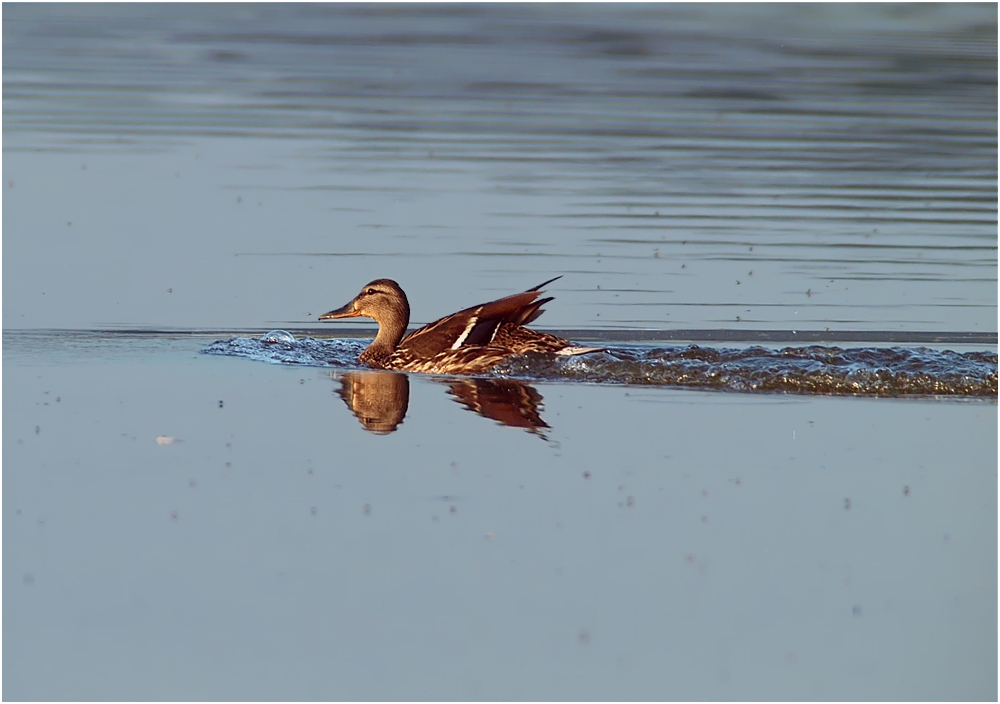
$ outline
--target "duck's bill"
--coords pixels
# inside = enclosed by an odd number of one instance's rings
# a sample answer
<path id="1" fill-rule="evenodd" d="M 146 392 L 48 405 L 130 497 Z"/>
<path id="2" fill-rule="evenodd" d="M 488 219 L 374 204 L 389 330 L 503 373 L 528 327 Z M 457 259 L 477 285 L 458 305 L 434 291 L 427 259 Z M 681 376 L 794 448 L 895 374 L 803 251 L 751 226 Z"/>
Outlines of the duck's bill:
<path id="1" fill-rule="evenodd" d="M 354 309 L 353 301 L 338 309 L 326 313 L 318 317 L 319 321 L 353 317 L 357 317 L 361 316 L 361 313 Z"/>

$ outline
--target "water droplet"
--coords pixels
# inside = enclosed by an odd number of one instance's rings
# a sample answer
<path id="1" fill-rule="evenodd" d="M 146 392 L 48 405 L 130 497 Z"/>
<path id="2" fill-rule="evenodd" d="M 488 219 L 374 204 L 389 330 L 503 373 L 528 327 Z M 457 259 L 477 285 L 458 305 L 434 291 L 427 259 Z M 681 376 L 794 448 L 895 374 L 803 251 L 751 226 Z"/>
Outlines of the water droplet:
<path id="1" fill-rule="evenodd" d="M 294 344 L 295 340 L 292 334 L 283 330 L 272 330 L 261 337 L 259 341 L 266 343 Z"/>

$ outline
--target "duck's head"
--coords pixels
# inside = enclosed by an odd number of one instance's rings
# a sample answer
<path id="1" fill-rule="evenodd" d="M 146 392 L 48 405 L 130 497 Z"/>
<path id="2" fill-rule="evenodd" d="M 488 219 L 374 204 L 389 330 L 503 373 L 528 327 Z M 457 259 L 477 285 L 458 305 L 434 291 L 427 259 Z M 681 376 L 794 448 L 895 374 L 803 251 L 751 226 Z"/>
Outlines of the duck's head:
<path id="1" fill-rule="evenodd" d="M 405 294 L 395 281 L 388 279 L 377 279 L 367 284 L 355 298 L 341 308 L 326 313 L 318 317 L 320 321 L 360 316 L 372 318 L 382 325 L 384 324 L 395 329 L 404 330 L 409 320 L 409 305 Z"/>

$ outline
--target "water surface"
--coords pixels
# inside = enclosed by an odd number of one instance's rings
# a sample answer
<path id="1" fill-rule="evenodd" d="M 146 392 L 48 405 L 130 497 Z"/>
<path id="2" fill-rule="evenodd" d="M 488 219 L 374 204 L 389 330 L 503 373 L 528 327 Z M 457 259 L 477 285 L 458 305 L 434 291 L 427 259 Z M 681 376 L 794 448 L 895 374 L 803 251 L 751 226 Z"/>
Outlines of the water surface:
<path id="1" fill-rule="evenodd" d="M 855 347 L 847 349 L 817 345 L 807 347 L 770 349 L 760 346 L 745 348 L 707 347 L 695 345 L 666 347 L 607 344 L 594 335 L 584 341 L 603 350 L 570 358 L 541 354 L 522 355 L 509 358 L 489 371 L 490 377 L 517 378 L 527 381 L 549 380 L 698 388 L 720 390 L 849 395 L 895 396 L 914 395 L 969 396 L 997 399 L 998 361 L 996 352 L 960 352 L 919 347 Z M 297 339 L 286 331 L 273 331 L 257 338 L 234 338 L 216 341 L 202 351 L 208 354 L 246 358 L 273 363 L 357 369 L 359 354 L 370 341 L 324 340 L 308 337 Z"/>
<path id="2" fill-rule="evenodd" d="M 997 17 L 991 5 L 696 6 L 676 5 L 515 6 L 261 5 L 11 5 L 4 12 L 4 328 L 174 327 L 285 327 L 307 323 L 375 277 L 394 277 L 409 293 L 417 323 L 563 275 L 545 325 L 580 328 L 695 328 L 997 332 Z"/>
<path id="3" fill-rule="evenodd" d="M 995 5 L 582 5 L 6 4 L 3 8 L 3 698 L 15 700 L 447 700 L 882 699 L 997 700 L 997 18 Z M 367 280 L 391 276 L 408 292 L 415 326 L 560 275 L 540 327 L 606 342 L 611 351 L 563 364 L 525 359 L 482 379 L 390 374 L 357 369 L 356 356 L 372 328 L 318 327 L 316 316 L 349 300 Z M 287 350 L 258 339 L 278 327 L 295 335 Z"/>
<path id="4" fill-rule="evenodd" d="M 408 412 L 388 433 L 360 386 L 328 368 L 269 364 L 199 353 L 211 338 L 91 336 L 86 340 L 4 334 L 3 512 L 4 696 L 9 699 L 662 699 L 987 699 L 997 686 L 996 402 L 720 393 L 671 388 L 539 381 L 528 396 L 546 427 L 501 421 L 496 399 L 427 375 L 404 375 Z"/>

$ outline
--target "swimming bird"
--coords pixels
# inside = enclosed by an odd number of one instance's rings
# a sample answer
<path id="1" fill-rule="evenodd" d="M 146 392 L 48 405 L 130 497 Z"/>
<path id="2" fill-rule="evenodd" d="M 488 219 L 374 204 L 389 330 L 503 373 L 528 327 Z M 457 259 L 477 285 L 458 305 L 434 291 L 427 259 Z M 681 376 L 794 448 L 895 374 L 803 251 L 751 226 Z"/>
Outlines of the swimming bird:
<path id="1" fill-rule="evenodd" d="M 377 279 L 367 284 L 355 298 L 342 307 L 319 316 L 320 321 L 362 316 L 374 319 L 380 325 L 376 338 L 360 355 L 359 362 L 371 367 L 404 371 L 443 374 L 480 374 L 513 355 L 535 352 L 574 355 L 597 351 L 602 348 L 580 347 L 562 338 L 523 327 L 539 317 L 543 311 L 540 307 L 554 298 L 539 298 L 543 287 L 561 277 L 556 277 L 524 292 L 468 308 L 435 321 L 405 336 L 410 313 L 407 297 L 398 284 L 391 279 Z"/>

